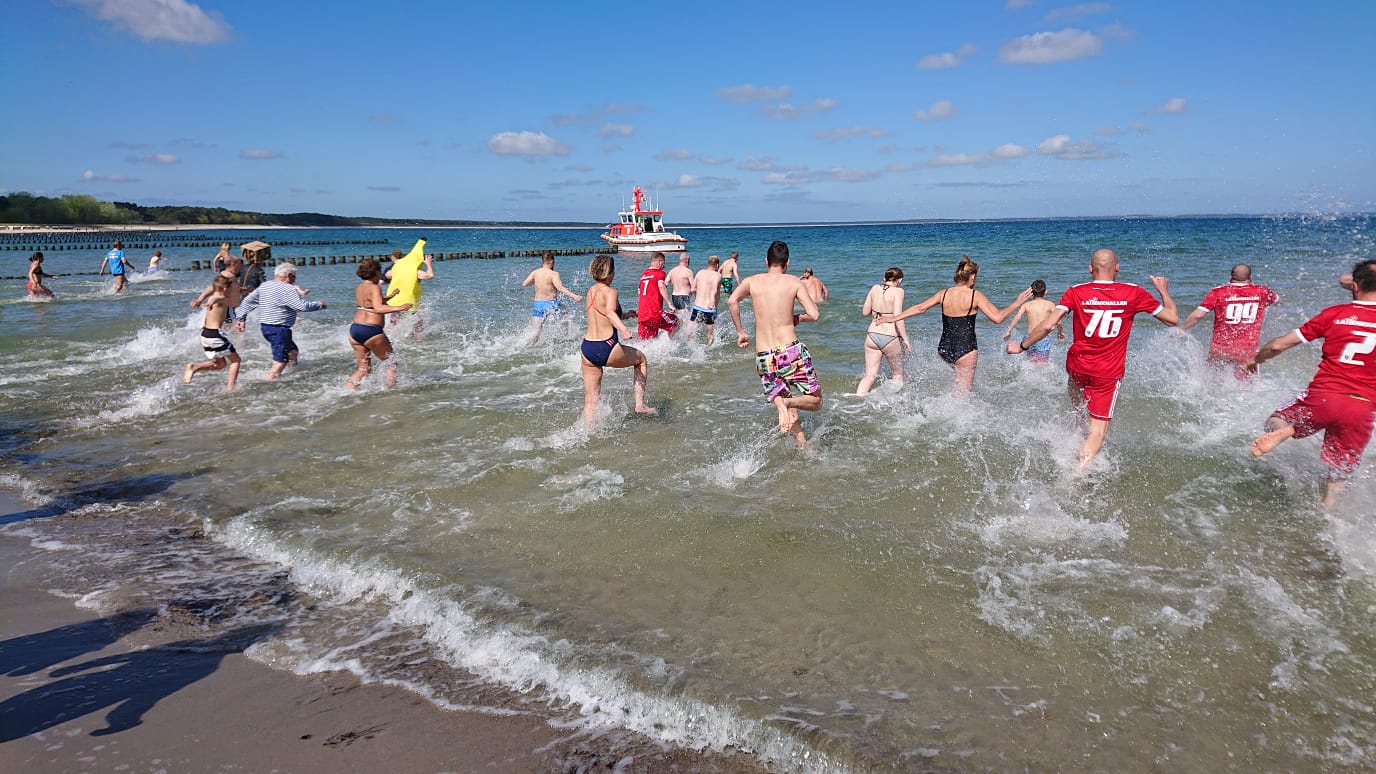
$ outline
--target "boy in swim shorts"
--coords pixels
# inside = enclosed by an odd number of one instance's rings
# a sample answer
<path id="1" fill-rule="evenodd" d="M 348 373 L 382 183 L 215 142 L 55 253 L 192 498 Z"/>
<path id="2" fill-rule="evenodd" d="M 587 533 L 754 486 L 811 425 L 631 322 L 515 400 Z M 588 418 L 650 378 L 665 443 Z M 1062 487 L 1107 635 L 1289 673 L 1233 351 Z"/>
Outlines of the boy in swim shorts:
<path id="1" fill-rule="evenodd" d="M 767 272 L 750 276 L 741 282 L 727 299 L 731 317 L 738 331 L 738 346 L 748 347 L 751 339 L 742 324 L 739 304 L 746 298 L 752 298 L 755 314 L 757 347 L 756 364 L 765 396 L 777 408 L 780 433 L 792 435 L 798 448 L 805 448 L 806 441 L 798 410 L 817 411 L 823 406 L 821 390 L 809 352 L 796 336 L 796 323 L 815 320 L 819 318 L 819 308 L 799 279 L 787 274 L 789 255 L 787 243 L 776 241 L 770 245 L 767 255 Z M 795 302 L 804 309 L 802 315 L 794 314 Z"/>
<path id="2" fill-rule="evenodd" d="M 221 329 L 228 315 L 227 291 L 234 281 L 222 275 L 218 275 L 211 281 L 212 293 L 204 302 L 205 312 L 201 334 L 201 344 L 207 360 L 187 364 L 184 370 L 183 382 L 189 384 L 197 372 L 204 370 L 222 370 L 228 365 L 227 391 L 234 391 L 241 360 L 232 344 L 224 335 Z"/>

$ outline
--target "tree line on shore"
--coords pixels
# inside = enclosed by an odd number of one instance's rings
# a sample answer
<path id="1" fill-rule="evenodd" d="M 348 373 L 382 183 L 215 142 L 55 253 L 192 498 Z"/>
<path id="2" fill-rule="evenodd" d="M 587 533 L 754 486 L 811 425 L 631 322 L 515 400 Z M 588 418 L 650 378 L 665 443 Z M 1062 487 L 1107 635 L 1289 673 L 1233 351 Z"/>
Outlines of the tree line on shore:
<path id="1" fill-rule="evenodd" d="M 317 213 L 274 214 L 234 210 L 224 208 L 175 205 L 147 206 L 129 202 L 105 202 L 88 195 L 69 195 L 53 198 L 18 192 L 0 196 L 0 223 L 32 225 L 151 225 L 241 225 L 313 227 L 407 226 L 411 225 L 452 226 L 496 225 L 518 226 L 531 225 L 589 225 L 581 223 L 557 224 L 526 222 L 496 223 L 488 221 L 394 219 L 362 217 L 348 217 Z"/>

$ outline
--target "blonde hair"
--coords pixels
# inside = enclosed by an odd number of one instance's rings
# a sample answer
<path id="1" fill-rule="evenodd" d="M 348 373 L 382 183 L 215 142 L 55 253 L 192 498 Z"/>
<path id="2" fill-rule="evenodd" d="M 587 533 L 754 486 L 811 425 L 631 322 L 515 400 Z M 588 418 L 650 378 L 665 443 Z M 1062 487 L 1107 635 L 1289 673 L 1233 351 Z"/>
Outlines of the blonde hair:
<path id="1" fill-rule="evenodd" d="M 602 282 L 610 279 L 614 273 L 614 258 L 610 255 L 597 255 L 592 260 L 589 267 L 589 276 L 595 281 Z"/>
<path id="2" fill-rule="evenodd" d="M 967 256 L 962 256 L 962 260 L 958 266 L 954 276 L 954 282 L 957 284 L 963 284 L 978 274 L 979 265 Z"/>

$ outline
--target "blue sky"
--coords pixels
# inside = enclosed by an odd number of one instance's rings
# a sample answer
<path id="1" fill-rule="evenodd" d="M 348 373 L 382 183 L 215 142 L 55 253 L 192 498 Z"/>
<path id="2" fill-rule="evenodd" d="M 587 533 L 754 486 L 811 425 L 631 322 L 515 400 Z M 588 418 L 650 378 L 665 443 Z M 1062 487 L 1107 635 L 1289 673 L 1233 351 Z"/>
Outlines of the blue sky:
<path id="1" fill-rule="evenodd" d="M 469 3 L 260 2 L 256 0 L 17 0 L 4 4 L 0 129 L 0 189 L 53 196 L 80 192 L 108 200 L 387 217 L 608 222 L 638 184 L 656 196 L 669 224 L 1154 214 L 1376 211 L 1375 4 L 1362 2 L 1052 2 L 1044 0 L 921 2 Z"/>

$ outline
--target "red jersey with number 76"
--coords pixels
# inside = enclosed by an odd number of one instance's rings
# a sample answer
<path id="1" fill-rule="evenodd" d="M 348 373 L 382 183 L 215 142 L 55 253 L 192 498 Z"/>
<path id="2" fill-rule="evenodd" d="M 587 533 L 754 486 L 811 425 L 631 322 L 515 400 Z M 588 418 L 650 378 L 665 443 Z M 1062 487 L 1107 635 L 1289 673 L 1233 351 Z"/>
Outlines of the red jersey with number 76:
<path id="1" fill-rule="evenodd" d="M 1153 295 L 1135 284 L 1098 280 L 1070 287 L 1062 296 L 1057 307 L 1071 312 L 1074 341 L 1067 353 L 1066 368 L 1068 372 L 1102 378 L 1121 379 L 1125 371 L 1128 342 L 1135 315 L 1142 312 L 1157 313 L 1163 306 Z"/>
<path id="2" fill-rule="evenodd" d="M 1356 395 L 1376 404 L 1376 301 L 1354 301 L 1350 303 L 1328 307 L 1296 330 L 1302 341 L 1308 342 L 1323 338 L 1322 358 L 1315 376 L 1307 388 L 1311 392 L 1334 392 Z"/>

